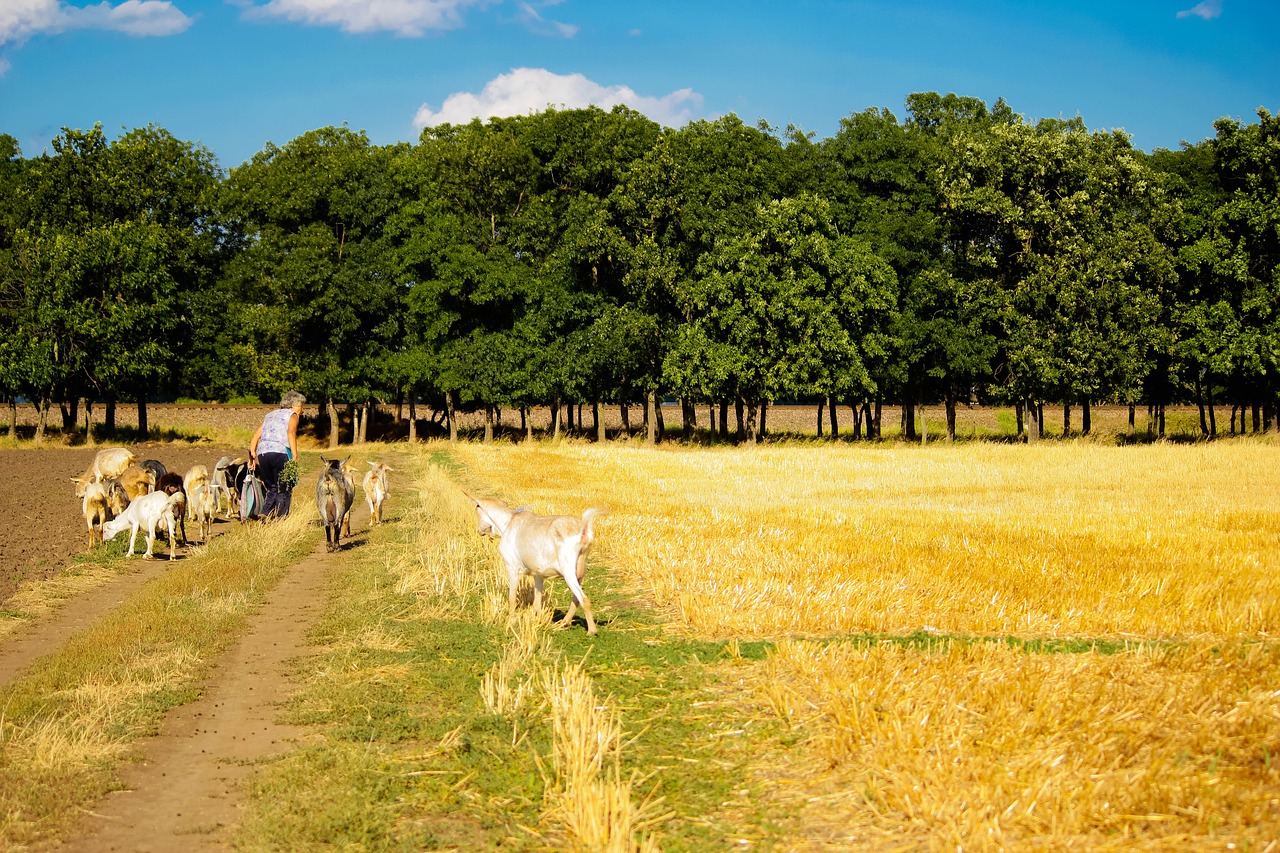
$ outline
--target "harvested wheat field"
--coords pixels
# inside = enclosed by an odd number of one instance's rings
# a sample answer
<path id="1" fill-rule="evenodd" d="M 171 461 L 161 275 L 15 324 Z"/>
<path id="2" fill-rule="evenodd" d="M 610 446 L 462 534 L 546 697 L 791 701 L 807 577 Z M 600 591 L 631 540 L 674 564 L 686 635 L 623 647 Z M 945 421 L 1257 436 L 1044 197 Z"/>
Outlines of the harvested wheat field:
<path id="1" fill-rule="evenodd" d="M 791 819 L 784 849 L 843 847 L 963 849 L 1276 849 L 1280 810 L 1280 495 L 1276 487 L 1280 448 L 1262 441 L 1118 448 L 1073 443 L 869 448 L 785 446 L 707 451 L 578 445 L 513 447 L 462 445 L 451 451 L 490 492 L 544 512 L 580 513 L 587 505 L 606 505 L 597 557 L 668 617 L 667 630 L 685 637 L 776 641 L 766 660 L 733 667 L 728 685 L 758 716 L 782 722 L 799 748 L 762 745 L 752 764 L 753 783 Z"/>

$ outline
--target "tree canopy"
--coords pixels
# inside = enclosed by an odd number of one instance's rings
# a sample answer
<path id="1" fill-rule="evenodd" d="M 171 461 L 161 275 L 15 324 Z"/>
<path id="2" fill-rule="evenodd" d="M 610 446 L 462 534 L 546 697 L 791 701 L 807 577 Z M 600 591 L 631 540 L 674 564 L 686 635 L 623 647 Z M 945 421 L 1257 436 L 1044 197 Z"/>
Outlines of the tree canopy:
<path id="1" fill-rule="evenodd" d="M 109 140 L 100 129 L 63 129 L 47 154 L 25 159 L 11 135 L 0 142 L 0 393 L 49 408 L 82 400 L 271 399 L 290 386 L 330 403 L 428 398 L 436 407 L 484 410 L 584 403 L 650 404 L 663 397 L 743 408 L 742 439 L 754 440 L 771 401 L 824 400 L 852 406 L 945 401 L 952 432 L 956 405 L 974 401 L 1013 403 L 1035 420 L 1046 401 L 1088 410 L 1089 403 L 1200 404 L 1206 434 L 1218 432 L 1214 405 L 1228 403 L 1269 427 L 1280 411 L 1280 119 L 1260 108 L 1257 123 L 1222 118 L 1209 139 L 1174 151 L 1137 152 L 1124 133 L 1090 131 L 1081 119 L 1027 121 L 1004 102 L 918 92 L 907 98 L 903 119 L 882 108 L 849 115 L 830 139 L 724 117 L 665 129 L 630 108 L 564 110 L 425 128 L 416 143 L 378 146 L 346 126 L 313 130 L 226 173 L 210 151 L 149 125 Z"/>

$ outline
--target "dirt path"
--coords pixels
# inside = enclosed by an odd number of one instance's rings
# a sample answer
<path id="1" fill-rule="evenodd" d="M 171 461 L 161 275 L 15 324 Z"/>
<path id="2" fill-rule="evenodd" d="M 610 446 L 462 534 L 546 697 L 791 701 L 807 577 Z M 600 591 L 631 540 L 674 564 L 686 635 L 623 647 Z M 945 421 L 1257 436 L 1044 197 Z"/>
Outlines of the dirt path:
<path id="1" fill-rule="evenodd" d="M 301 730 L 274 722 L 280 707 L 291 692 L 288 674 L 291 661 L 306 652 L 308 631 L 316 624 L 325 604 L 328 572 L 344 555 L 326 553 L 322 540 L 311 554 L 293 566 L 250 617 L 238 644 L 214 662 L 200 699 L 176 709 L 166 717 L 159 735 L 137 745 L 140 761 L 125 768 L 120 776 L 125 789 L 92 806 L 80 821 L 75 837 L 56 848 L 61 851 L 145 851 L 154 852 L 229 849 L 229 833 L 238 821 L 243 788 L 256 763 L 290 749 Z M 357 503 L 350 543 L 359 543 L 367 536 L 368 510 Z"/>
<path id="2" fill-rule="evenodd" d="M 321 548 L 293 567 L 252 616 L 240 642 L 216 662 L 200 699 L 170 712 L 160 735 L 138 745 L 143 760 L 126 768 L 121 778 L 126 789 L 93 806 L 80 823 L 80 836 L 60 849 L 72 851 L 174 851 L 227 848 L 226 832 L 237 822 L 240 787 L 253 771 L 253 763 L 287 749 L 299 730 L 274 723 L 279 704 L 288 694 L 287 663 L 306 649 L 306 634 L 322 610 L 327 573 L 334 559 Z"/>

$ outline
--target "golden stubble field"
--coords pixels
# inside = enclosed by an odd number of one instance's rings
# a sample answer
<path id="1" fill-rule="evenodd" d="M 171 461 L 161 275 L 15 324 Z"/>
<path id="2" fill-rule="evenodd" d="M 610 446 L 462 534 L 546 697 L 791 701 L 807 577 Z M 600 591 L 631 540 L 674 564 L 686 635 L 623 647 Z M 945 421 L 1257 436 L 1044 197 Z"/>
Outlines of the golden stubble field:
<path id="1" fill-rule="evenodd" d="M 705 638 L 776 641 L 767 660 L 736 667 L 725 683 L 761 716 L 790 726 L 800 748 L 760 746 L 754 781 L 795 816 L 796 849 L 1276 849 L 1280 812 L 1280 497 L 1276 488 L 1280 446 L 1265 440 L 1117 448 L 1084 442 L 870 447 L 795 444 L 711 450 L 559 444 L 450 446 L 480 490 L 542 512 L 579 513 L 588 506 L 608 507 L 594 556 L 667 617 L 670 631 Z"/>

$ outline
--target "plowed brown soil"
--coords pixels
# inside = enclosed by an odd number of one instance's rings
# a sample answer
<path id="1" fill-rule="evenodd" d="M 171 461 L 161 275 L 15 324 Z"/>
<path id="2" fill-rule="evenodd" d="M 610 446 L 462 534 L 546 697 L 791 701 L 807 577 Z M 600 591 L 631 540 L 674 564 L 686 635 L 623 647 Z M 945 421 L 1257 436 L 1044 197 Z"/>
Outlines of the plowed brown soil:
<path id="1" fill-rule="evenodd" d="M 0 604 L 7 600 L 22 582 L 52 575 L 71 558 L 87 549 L 87 528 L 82 518 L 80 498 L 75 497 L 71 479 L 82 474 L 101 447 L 0 450 Z M 156 459 L 173 471 L 182 474 L 192 465 L 202 464 L 211 470 L 219 457 L 245 451 L 215 446 L 152 443 L 128 446 L 141 459 Z"/>

